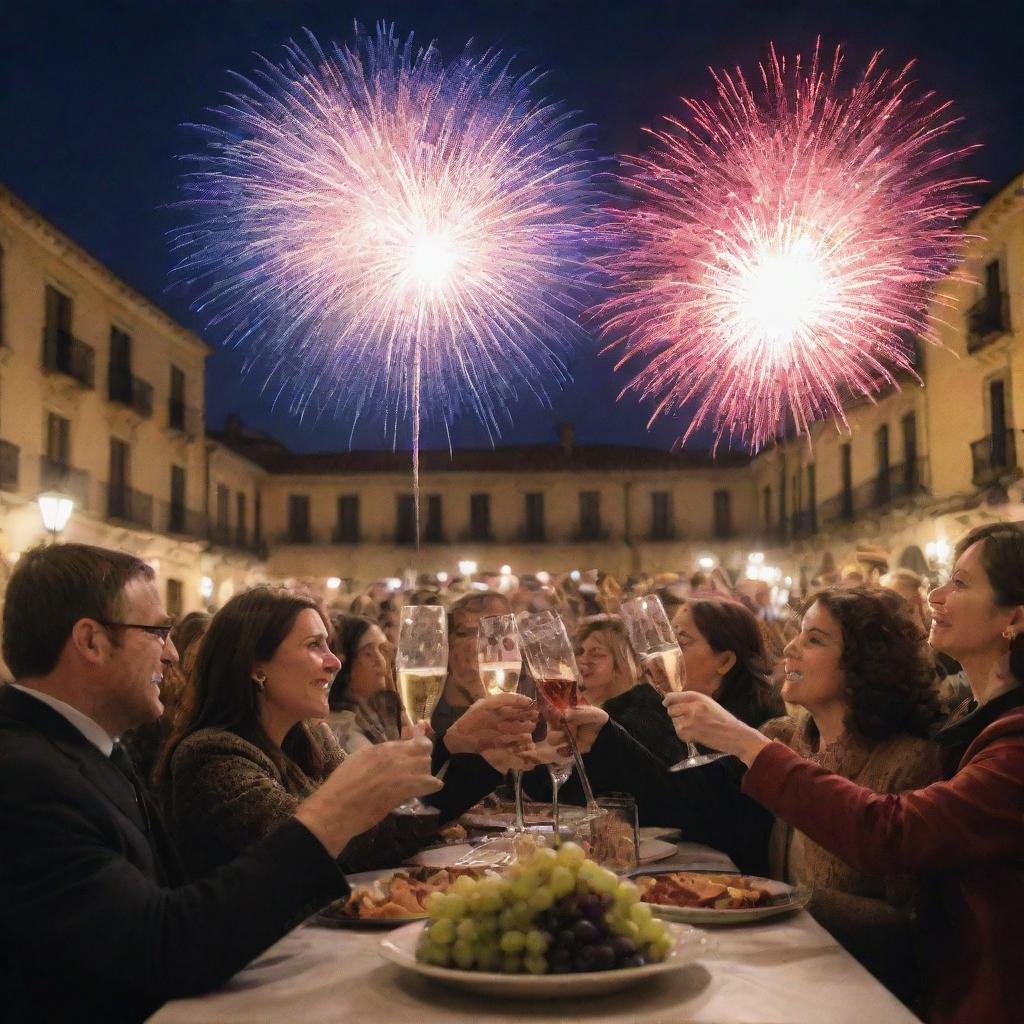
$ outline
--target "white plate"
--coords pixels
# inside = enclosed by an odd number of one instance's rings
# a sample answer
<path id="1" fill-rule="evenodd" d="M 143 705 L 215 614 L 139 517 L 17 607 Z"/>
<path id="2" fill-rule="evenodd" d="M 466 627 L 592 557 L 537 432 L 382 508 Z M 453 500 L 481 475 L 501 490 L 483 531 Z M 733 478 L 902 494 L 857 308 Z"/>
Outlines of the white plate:
<path id="1" fill-rule="evenodd" d="M 678 841 L 680 837 L 680 829 L 675 827 L 665 826 L 643 826 L 638 829 L 638 835 L 641 841 L 648 839 L 662 839 L 668 841 Z"/>
<path id="2" fill-rule="evenodd" d="M 677 852 L 677 844 L 654 838 L 642 838 L 639 843 L 639 864 L 647 864 L 662 860 L 672 856 Z"/>
<path id="3" fill-rule="evenodd" d="M 454 969 L 421 963 L 414 958 L 417 941 L 425 924 L 419 921 L 396 930 L 380 942 L 380 955 L 402 968 L 436 980 L 448 986 L 483 994 L 508 998 L 548 999 L 592 996 L 616 991 L 630 987 L 648 978 L 682 969 L 706 954 L 710 948 L 710 939 L 695 929 L 668 924 L 676 945 L 663 962 L 642 967 L 574 974 L 516 975 Z"/>
<path id="4" fill-rule="evenodd" d="M 424 850 L 409 858 L 405 863 L 437 868 L 453 867 L 458 859 L 471 851 L 473 847 L 467 843 L 458 843 Z"/>
<path id="5" fill-rule="evenodd" d="M 813 893 L 808 887 L 801 885 L 792 886 L 778 881 L 749 875 L 744 877 L 765 887 L 771 894 L 769 903 L 760 906 L 741 909 L 688 908 L 654 903 L 648 904 L 657 916 L 665 920 L 706 927 L 749 923 L 796 911 L 807 906 Z M 711 872 L 719 875 L 724 872 Z"/>

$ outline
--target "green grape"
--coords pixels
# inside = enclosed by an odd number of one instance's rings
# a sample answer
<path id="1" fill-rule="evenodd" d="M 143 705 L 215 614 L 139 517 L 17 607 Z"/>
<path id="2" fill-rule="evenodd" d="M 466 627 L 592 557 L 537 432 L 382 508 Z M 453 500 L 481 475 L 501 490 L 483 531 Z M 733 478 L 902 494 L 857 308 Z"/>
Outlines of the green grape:
<path id="1" fill-rule="evenodd" d="M 487 880 L 481 886 L 479 894 L 480 898 L 479 902 L 480 906 L 480 910 L 486 913 L 497 913 L 502 909 L 504 902 L 500 883 L 494 884 L 491 880 Z"/>
<path id="2" fill-rule="evenodd" d="M 604 920 L 610 932 L 615 935 L 628 937 L 632 938 L 631 930 L 637 929 L 635 925 L 630 928 L 631 922 L 617 914 L 609 913 L 605 915 Z"/>
<path id="3" fill-rule="evenodd" d="M 511 883 L 510 891 L 516 900 L 527 900 L 535 887 L 535 883 L 531 879 L 526 876 L 521 876 Z"/>
<path id="4" fill-rule="evenodd" d="M 534 912 L 527 902 L 518 902 L 511 908 L 514 922 L 514 929 L 525 931 L 529 928 L 533 920 Z"/>
<path id="5" fill-rule="evenodd" d="M 476 954 L 473 945 L 469 942 L 465 940 L 459 939 L 452 945 L 452 958 L 455 964 L 461 969 L 468 970 L 473 967 L 476 961 Z"/>
<path id="6" fill-rule="evenodd" d="M 454 922 L 449 918 L 442 918 L 434 923 L 428 928 L 427 933 L 431 941 L 437 944 L 446 946 L 451 944 L 455 939 L 455 935 L 456 931 Z"/>
<path id="7" fill-rule="evenodd" d="M 479 930 L 478 923 L 472 919 L 467 917 L 459 921 L 456 929 L 457 939 L 469 942 L 475 941 L 479 935 Z"/>
<path id="8" fill-rule="evenodd" d="M 555 898 L 557 899 L 567 895 L 573 891 L 576 884 L 576 880 L 572 871 L 568 868 L 559 864 L 553 870 L 548 884 Z"/>
<path id="9" fill-rule="evenodd" d="M 478 887 L 477 881 L 468 875 L 460 875 L 455 881 L 448 891 L 454 892 L 467 897 L 476 891 Z"/>
<path id="10" fill-rule="evenodd" d="M 603 894 L 613 894 L 617 891 L 619 884 L 618 878 L 612 871 L 595 865 L 596 870 L 591 873 L 587 880 L 591 888 L 596 892 Z"/>
<path id="11" fill-rule="evenodd" d="M 470 915 L 476 915 L 483 912 L 483 898 L 484 894 L 479 890 L 469 894 L 466 898 L 467 900 L 467 910 Z"/>
<path id="12" fill-rule="evenodd" d="M 503 960 L 503 955 L 497 942 L 486 942 L 480 944 L 477 950 L 477 962 L 479 970 L 491 972 L 497 971 L 501 965 Z"/>
<path id="13" fill-rule="evenodd" d="M 640 890 L 636 884 L 628 880 L 619 881 L 615 894 L 615 903 L 623 907 L 628 907 L 639 902 L 640 898 Z"/>
<path id="14" fill-rule="evenodd" d="M 652 919 L 639 927 L 639 941 L 642 943 L 653 943 L 659 940 L 665 932 L 664 927 L 661 921 Z"/>
<path id="15" fill-rule="evenodd" d="M 429 894 L 424 902 L 425 908 L 430 917 L 436 919 L 443 916 L 442 911 L 444 904 L 444 894 L 438 891 L 434 891 Z"/>
<path id="16" fill-rule="evenodd" d="M 502 958 L 501 965 L 501 973 L 514 974 L 521 973 L 522 965 L 522 959 L 517 956 L 506 955 Z"/>
<path id="17" fill-rule="evenodd" d="M 555 900 L 555 896 L 551 888 L 546 885 L 540 885 L 532 894 L 529 899 L 529 905 L 534 911 L 539 912 L 549 909 L 553 904 Z"/>
<path id="18" fill-rule="evenodd" d="M 539 955 L 544 953 L 547 949 L 550 941 L 549 935 L 537 929 L 532 929 L 526 933 L 524 945 L 526 950 L 530 954 Z"/>
<path id="19" fill-rule="evenodd" d="M 567 868 L 574 869 L 578 869 L 584 862 L 586 858 L 584 850 L 577 844 L 573 842 L 566 842 L 561 845 L 557 852 L 556 856 L 558 864 Z"/>
<path id="20" fill-rule="evenodd" d="M 649 905 L 638 902 L 631 905 L 628 911 L 629 917 L 638 927 L 642 927 L 653 919 L 653 913 Z"/>
<path id="21" fill-rule="evenodd" d="M 590 886 L 597 873 L 603 870 L 595 862 L 588 860 L 584 860 L 577 870 L 577 881 Z"/>
<path id="22" fill-rule="evenodd" d="M 524 958 L 524 965 L 528 973 L 535 975 L 545 974 L 548 966 L 547 961 L 543 956 L 535 955 L 529 955 Z"/>
<path id="23" fill-rule="evenodd" d="M 517 918 L 513 907 L 506 907 L 500 914 L 498 918 L 499 926 L 500 931 L 505 932 L 516 929 L 517 923 Z"/>
<path id="24" fill-rule="evenodd" d="M 559 860 L 557 851 L 547 847 L 540 847 L 534 854 L 529 863 L 529 867 L 533 868 L 542 867 L 549 871 L 552 869 Z"/>
<path id="25" fill-rule="evenodd" d="M 499 921 L 497 915 L 491 914 L 484 914 L 476 918 L 475 921 L 478 937 L 483 938 L 496 935 L 499 929 Z"/>
<path id="26" fill-rule="evenodd" d="M 523 950 L 525 943 L 525 936 L 522 931 L 514 930 L 507 931 L 502 935 L 499 943 L 502 951 L 506 954 L 511 955 L 518 954 Z"/>
<path id="27" fill-rule="evenodd" d="M 466 896 L 461 896 L 456 892 L 449 892 L 444 899 L 444 904 L 441 908 L 441 913 L 455 921 L 466 916 Z"/>

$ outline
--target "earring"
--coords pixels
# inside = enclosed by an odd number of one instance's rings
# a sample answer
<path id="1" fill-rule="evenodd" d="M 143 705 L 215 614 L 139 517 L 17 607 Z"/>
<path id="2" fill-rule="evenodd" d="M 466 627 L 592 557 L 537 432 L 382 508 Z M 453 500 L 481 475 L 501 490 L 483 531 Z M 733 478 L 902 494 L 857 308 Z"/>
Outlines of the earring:
<path id="1" fill-rule="evenodd" d="M 1016 637 L 1017 633 L 1014 629 L 1008 627 L 1002 633 L 1002 637 L 1012 643 Z"/>
<path id="2" fill-rule="evenodd" d="M 254 675 L 253 679 L 255 687 L 258 693 L 263 693 L 265 690 L 266 674 L 261 672 Z"/>

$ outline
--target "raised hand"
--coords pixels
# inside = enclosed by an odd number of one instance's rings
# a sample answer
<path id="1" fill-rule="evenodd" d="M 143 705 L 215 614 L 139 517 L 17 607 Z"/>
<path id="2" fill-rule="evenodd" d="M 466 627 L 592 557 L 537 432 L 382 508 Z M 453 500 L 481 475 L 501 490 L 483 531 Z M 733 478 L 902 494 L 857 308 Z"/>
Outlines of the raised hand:
<path id="1" fill-rule="evenodd" d="M 769 740 L 756 730 L 738 720 L 713 699 L 703 694 L 692 691 L 667 694 L 663 701 L 679 738 L 685 742 L 699 742 L 717 751 L 737 755 L 749 765 Z"/>
<path id="2" fill-rule="evenodd" d="M 477 753 L 490 759 L 489 755 L 507 755 L 532 748 L 532 734 L 537 722 L 538 715 L 535 703 L 523 695 L 516 693 L 503 693 L 477 700 L 445 733 L 444 744 L 450 753 Z M 531 767 L 538 762 L 533 760 L 526 767 Z"/>

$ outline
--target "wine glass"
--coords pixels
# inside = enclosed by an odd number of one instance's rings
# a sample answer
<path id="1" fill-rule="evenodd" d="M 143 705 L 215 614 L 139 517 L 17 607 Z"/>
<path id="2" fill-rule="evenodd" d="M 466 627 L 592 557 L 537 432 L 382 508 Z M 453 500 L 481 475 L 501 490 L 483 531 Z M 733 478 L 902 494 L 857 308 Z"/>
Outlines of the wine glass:
<path id="1" fill-rule="evenodd" d="M 479 674 L 488 695 L 516 692 L 519 683 L 522 666 L 519 629 L 514 614 L 482 616 L 478 624 L 477 646 Z M 521 770 L 514 770 L 515 820 L 511 830 L 518 833 L 525 832 Z"/>
<path id="2" fill-rule="evenodd" d="M 396 663 L 399 694 L 410 721 L 414 723 L 429 719 L 442 692 L 447 674 L 448 649 L 446 612 L 442 606 L 405 605 L 401 611 Z M 395 813 L 422 815 L 438 813 L 436 809 L 429 807 L 414 797 L 395 808 Z"/>
<path id="3" fill-rule="evenodd" d="M 654 594 L 634 598 L 622 604 L 621 611 L 630 639 L 650 684 L 661 693 L 680 692 L 685 688 L 686 670 L 681 650 L 660 598 Z M 727 755 L 720 753 L 700 753 L 695 744 L 686 742 L 688 756 L 669 768 L 673 772 L 704 765 Z"/>
<path id="4" fill-rule="evenodd" d="M 524 618 L 521 628 L 523 654 L 541 699 L 547 721 L 558 723 L 570 746 L 586 799 L 588 812 L 597 812 L 598 810 L 576 741 L 565 721 L 565 712 L 579 705 L 579 678 L 573 648 L 561 619 L 553 613 L 546 612 Z"/>

